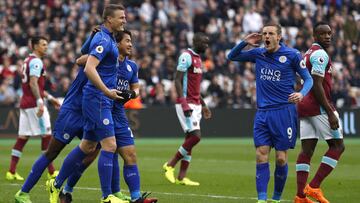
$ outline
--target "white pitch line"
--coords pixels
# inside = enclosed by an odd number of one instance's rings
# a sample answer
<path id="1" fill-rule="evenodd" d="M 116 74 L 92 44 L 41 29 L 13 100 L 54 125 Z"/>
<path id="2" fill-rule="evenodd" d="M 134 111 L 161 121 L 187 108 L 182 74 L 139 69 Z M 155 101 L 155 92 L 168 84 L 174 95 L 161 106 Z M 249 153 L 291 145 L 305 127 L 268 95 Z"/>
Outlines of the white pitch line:
<path id="1" fill-rule="evenodd" d="M 253 197 L 248 197 L 230 196 L 219 195 L 209 194 L 205 195 L 203 194 L 185 193 L 179 193 L 165 192 L 161 192 L 151 191 L 151 193 L 155 194 L 166 195 L 173 196 L 171 195 L 181 196 L 200 197 L 210 198 L 219 199 L 224 199 L 243 200 L 257 200 L 257 198 Z M 75 187 L 74 189 L 82 190 L 99 191 L 100 191 L 100 188 L 84 187 Z M 13 183 L 11 184 L 1 184 L 3 185 L 18 186 L 22 186 L 22 184 L 19 184 Z M 290 200 L 281 200 L 281 202 L 293 202 Z M 127 190 L 121 190 L 123 191 L 130 192 Z M 39 185 L 40 187 L 44 187 L 45 186 Z"/>

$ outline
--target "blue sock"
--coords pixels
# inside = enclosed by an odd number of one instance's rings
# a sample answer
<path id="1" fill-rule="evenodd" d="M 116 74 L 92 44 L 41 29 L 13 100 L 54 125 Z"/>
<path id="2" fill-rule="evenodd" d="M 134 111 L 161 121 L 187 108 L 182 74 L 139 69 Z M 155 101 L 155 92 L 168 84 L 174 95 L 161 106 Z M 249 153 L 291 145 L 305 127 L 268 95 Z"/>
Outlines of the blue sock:
<path id="1" fill-rule="evenodd" d="M 285 166 L 276 165 L 276 166 L 274 174 L 274 193 L 272 199 L 275 200 L 280 200 L 284 187 L 286 182 L 288 171 L 288 164 L 283 165 Z"/>
<path id="2" fill-rule="evenodd" d="M 256 165 L 256 187 L 258 195 L 258 200 L 267 200 L 267 188 L 270 177 L 270 172 L 269 163 L 262 163 Z"/>
<path id="3" fill-rule="evenodd" d="M 140 178 L 137 165 L 125 165 L 123 168 L 123 173 L 124 179 L 130 191 L 132 201 L 133 200 L 135 200 L 141 197 L 140 186 Z"/>
<path id="4" fill-rule="evenodd" d="M 29 175 L 26 180 L 21 190 L 23 192 L 29 193 L 30 191 L 40 178 L 42 174 L 51 161 L 48 160 L 45 155 L 42 154 L 33 165 Z"/>
<path id="5" fill-rule="evenodd" d="M 81 164 L 77 169 L 77 170 L 72 173 L 67 180 L 67 182 L 64 188 L 64 192 L 67 193 L 71 193 L 73 192 L 73 188 L 81 177 L 84 171 L 86 170 L 87 166 L 85 166 L 82 162 Z"/>
<path id="6" fill-rule="evenodd" d="M 112 177 L 113 171 L 113 160 L 114 154 L 115 153 L 102 150 L 101 150 L 99 159 L 98 160 L 98 171 L 101 185 L 102 195 L 103 193 L 103 198 L 105 198 L 112 193 L 111 188 Z"/>
<path id="7" fill-rule="evenodd" d="M 77 170 L 77 168 L 81 166 L 82 164 L 83 159 L 86 157 L 86 154 L 81 150 L 79 146 L 77 146 L 70 152 L 64 160 L 64 161 L 58 175 L 55 180 L 54 186 L 57 188 L 60 188 L 64 182 L 73 172 Z"/>
<path id="8" fill-rule="evenodd" d="M 112 188 L 112 192 L 113 194 L 119 192 L 120 192 L 120 170 L 118 158 L 118 154 L 116 153 L 115 152 L 113 159 L 113 174 L 111 188 Z"/>

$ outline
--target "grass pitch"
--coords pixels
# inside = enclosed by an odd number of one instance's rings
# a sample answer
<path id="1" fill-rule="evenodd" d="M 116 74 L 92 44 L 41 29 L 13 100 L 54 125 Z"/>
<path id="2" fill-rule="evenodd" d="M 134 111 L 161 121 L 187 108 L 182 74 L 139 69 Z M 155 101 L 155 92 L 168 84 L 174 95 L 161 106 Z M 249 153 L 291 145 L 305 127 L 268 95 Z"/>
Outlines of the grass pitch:
<path id="1" fill-rule="evenodd" d="M 187 187 L 168 183 L 163 176 L 162 165 L 176 152 L 183 139 L 146 139 L 142 138 L 136 140 L 138 156 L 138 162 L 141 178 L 141 190 L 146 191 L 152 191 L 152 196 L 159 198 L 159 202 L 168 203 L 252 203 L 256 202 L 255 177 L 255 152 L 251 138 L 226 139 L 203 139 L 193 151 L 192 160 L 188 173 L 189 177 L 201 183 L 200 187 Z M 322 187 L 327 198 L 333 203 L 352 203 L 359 202 L 360 196 L 360 157 L 360 139 L 345 139 L 346 150 L 333 173 L 323 182 Z M 5 180 L 5 174 L 9 166 L 11 149 L 16 139 L 0 139 L 0 203 L 14 202 L 14 194 L 20 189 L 23 182 L 10 182 Z M 75 203 L 83 202 L 90 203 L 99 202 L 101 194 L 96 162 L 86 171 L 74 190 L 73 199 Z M 17 172 L 23 176 L 27 176 L 34 162 L 40 154 L 40 139 L 33 139 L 27 143 L 18 166 Z M 283 196 L 283 202 L 292 202 L 296 192 L 296 179 L 295 166 L 296 158 L 300 148 L 300 141 L 298 140 L 296 149 L 290 151 L 289 162 L 289 173 Z M 30 194 L 33 203 L 43 203 L 48 202 L 48 195 L 45 189 L 46 174 L 44 173 L 37 185 L 33 188 Z M 312 161 L 310 178 L 312 178 L 327 147 L 325 141 L 320 141 L 317 148 Z M 79 141 L 75 139 L 59 156 L 55 162 L 55 167 L 59 168 L 65 156 Z M 268 198 L 271 198 L 273 187 L 273 177 L 271 177 L 268 189 Z M 271 175 L 274 170 L 274 152 L 271 154 Z M 122 178 L 121 183 L 122 190 L 127 193 L 128 189 Z"/>

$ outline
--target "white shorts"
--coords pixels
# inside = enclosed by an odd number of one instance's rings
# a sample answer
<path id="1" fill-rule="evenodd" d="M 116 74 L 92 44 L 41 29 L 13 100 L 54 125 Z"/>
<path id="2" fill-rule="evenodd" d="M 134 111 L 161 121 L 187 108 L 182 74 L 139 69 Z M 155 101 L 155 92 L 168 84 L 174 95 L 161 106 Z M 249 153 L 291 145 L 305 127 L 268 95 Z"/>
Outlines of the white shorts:
<path id="1" fill-rule="evenodd" d="M 339 128 L 336 130 L 332 130 L 328 121 L 328 117 L 327 114 L 323 114 L 311 117 L 308 117 L 300 118 L 300 138 L 301 140 L 308 139 L 318 139 L 322 137 L 324 140 L 337 139 L 343 139 L 343 132 L 341 123 L 338 112 L 334 111 L 335 114 L 339 120 Z"/>
<path id="2" fill-rule="evenodd" d="M 180 122 L 182 129 L 183 127 L 184 132 L 190 132 L 196 130 L 200 130 L 200 121 L 202 117 L 202 107 L 201 105 L 189 104 L 190 108 L 193 110 L 191 116 L 186 118 L 182 109 L 181 104 L 176 104 L 175 106 L 177 115 Z"/>
<path id="3" fill-rule="evenodd" d="M 18 134 L 24 136 L 31 136 L 48 135 L 52 133 L 51 130 L 51 125 L 50 118 L 48 110 L 46 106 L 44 106 L 44 111 L 43 116 L 39 118 L 36 114 L 38 110 L 38 108 L 37 107 L 24 109 L 20 109 L 19 128 Z"/>

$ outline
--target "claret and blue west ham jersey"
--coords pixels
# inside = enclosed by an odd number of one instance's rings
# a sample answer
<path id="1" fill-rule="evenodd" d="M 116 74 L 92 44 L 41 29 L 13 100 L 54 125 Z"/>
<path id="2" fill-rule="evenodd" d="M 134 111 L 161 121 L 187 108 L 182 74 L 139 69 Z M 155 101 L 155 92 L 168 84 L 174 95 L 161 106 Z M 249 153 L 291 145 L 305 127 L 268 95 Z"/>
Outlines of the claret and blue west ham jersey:
<path id="1" fill-rule="evenodd" d="M 335 111 L 335 108 L 331 101 L 331 95 L 332 73 L 332 67 L 331 60 L 325 50 L 318 44 L 314 43 L 306 53 L 303 60 L 303 64 L 305 64 L 309 71 L 312 75 L 316 75 L 324 78 L 323 83 L 322 83 L 326 98 L 332 107 L 333 111 Z M 314 116 L 326 113 L 317 101 L 312 91 L 307 95 L 303 99 L 298 105 L 299 117 L 305 117 Z"/>
<path id="2" fill-rule="evenodd" d="M 22 88 L 23 94 L 20 101 L 20 108 L 25 109 L 29 108 L 33 108 L 37 106 L 36 101 L 36 99 L 31 90 L 30 85 L 30 76 L 34 76 L 38 78 L 38 83 L 40 94 L 40 95 L 43 99 L 44 95 L 45 77 L 45 67 L 41 59 L 39 58 L 34 54 L 30 54 L 24 61 L 23 67 L 22 84 Z"/>
<path id="3" fill-rule="evenodd" d="M 196 53 L 191 49 L 188 49 L 185 51 L 179 56 L 177 68 L 178 71 L 184 72 L 183 85 L 183 97 L 186 98 L 186 99 L 188 103 L 196 104 L 200 104 L 200 86 L 202 78 L 202 61 L 200 55 Z"/>
<path id="4" fill-rule="evenodd" d="M 114 102 L 113 112 L 113 116 L 115 129 L 115 134 L 117 142 L 117 146 L 120 147 L 126 146 L 134 144 L 133 136 L 124 110 L 123 104 L 118 102 Z M 138 68 L 135 62 L 126 58 L 125 57 L 124 61 L 119 61 L 117 77 L 116 89 L 120 91 L 129 90 L 131 85 L 139 82 L 138 77 Z"/>

